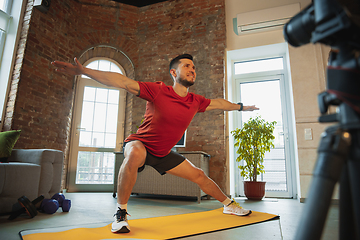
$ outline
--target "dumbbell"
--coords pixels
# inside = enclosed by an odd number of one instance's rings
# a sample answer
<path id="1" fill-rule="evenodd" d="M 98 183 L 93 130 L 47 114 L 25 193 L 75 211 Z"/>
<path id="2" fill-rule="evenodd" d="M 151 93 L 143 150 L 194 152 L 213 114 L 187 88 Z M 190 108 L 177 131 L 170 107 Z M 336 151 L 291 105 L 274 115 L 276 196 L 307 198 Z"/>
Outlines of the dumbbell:
<path id="1" fill-rule="evenodd" d="M 64 194 L 60 193 L 58 193 L 54 194 L 51 198 L 51 199 L 57 200 L 59 204 L 59 206 L 62 206 L 62 204 L 65 199 L 65 198 Z"/>
<path id="2" fill-rule="evenodd" d="M 53 199 L 44 199 L 41 204 L 39 210 L 46 213 L 51 214 L 55 213 L 58 210 L 59 206 L 59 202 L 57 200 Z"/>
<path id="3" fill-rule="evenodd" d="M 62 208 L 63 212 L 69 212 L 71 205 L 71 200 L 65 198 L 64 194 L 60 193 L 57 193 L 52 196 L 52 199 L 56 199 L 59 203 L 59 206 Z"/>
<path id="4" fill-rule="evenodd" d="M 62 207 L 63 212 L 69 212 L 69 211 L 71 207 L 71 200 L 69 199 L 64 199 L 64 200 L 61 207 Z"/>
<path id="5" fill-rule="evenodd" d="M 19 204 L 23 207 L 17 211 L 13 212 L 9 217 L 8 220 L 12 220 L 16 218 L 23 213 L 25 213 L 26 212 L 29 217 L 32 218 L 36 216 L 38 214 L 36 205 L 43 201 L 44 197 L 42 194 L 41 196 L 40 196 L 31 202 L 30 201 L 26 196 L 23 196 L 18 199 Z"/>
<path id="6" fill-rule="evenodd" d="M 58 209 L 60 207 L 62 207 L 63 212 L 67 212 L 69 211 L 71 206 L 71 202 L 69 199 L 65 199 L 65 197 L 64 195 L 60 193 L 57 193 L 53 195 L 51 199 L 44 199 L 42 203 L 41 202 L 40 210 L 46 213 L 51 214 L 55 213 Z"/>

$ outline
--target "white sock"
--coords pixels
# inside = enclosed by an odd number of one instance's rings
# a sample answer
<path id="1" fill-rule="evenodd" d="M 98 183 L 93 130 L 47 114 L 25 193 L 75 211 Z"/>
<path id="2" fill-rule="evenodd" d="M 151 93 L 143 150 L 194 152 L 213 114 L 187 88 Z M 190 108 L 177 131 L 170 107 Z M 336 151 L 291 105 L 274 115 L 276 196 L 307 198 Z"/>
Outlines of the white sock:
<path id="1" fill-rule="evenodd" d="M 233 201 L 231 199 L 227 198 L 221 203 L 225 206 L 227 206 Z"/>
<path id="2" fill-rule="evenodd" d="M 120 206 L 120 209 L 124 209 L 127 210 L 127 204 L 121 204 L 117 203 L 116 206 L 116 212 Z"/>

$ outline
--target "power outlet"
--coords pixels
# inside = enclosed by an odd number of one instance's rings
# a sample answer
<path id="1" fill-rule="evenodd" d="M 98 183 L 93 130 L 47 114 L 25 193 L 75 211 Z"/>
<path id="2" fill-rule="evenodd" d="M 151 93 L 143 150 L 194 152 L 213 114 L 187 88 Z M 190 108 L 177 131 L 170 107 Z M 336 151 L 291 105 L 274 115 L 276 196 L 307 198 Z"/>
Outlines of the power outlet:
<path id="1" fill-rule="evenodd" d="M 312 129 L 311 128 L 308 128 L 304 129 L 304 132 L 305 140 L 313 140 L 312 131 Z"/>

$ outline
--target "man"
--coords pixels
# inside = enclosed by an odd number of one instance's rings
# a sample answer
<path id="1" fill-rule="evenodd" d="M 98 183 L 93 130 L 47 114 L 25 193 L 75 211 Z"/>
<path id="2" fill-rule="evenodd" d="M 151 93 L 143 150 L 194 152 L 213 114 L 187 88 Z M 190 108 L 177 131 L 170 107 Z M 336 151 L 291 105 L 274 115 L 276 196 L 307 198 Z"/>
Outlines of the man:
<path id="1" fill-rule="evenodd" d="M 189 92 L 189 87 L 195 83 L 196 75 L 195 67 L 192 56 L 188 54 L 182 54 L 173 59 L 170 63 L 170 74 L 174 82 L 172 86 L 167 86 L 161 82 L 138 82 L 117 73 L 97 71 L 83 67 L 75 57 L 75 65 L 57 61 L 52 62 L 57 71 L 73 75 L 85 75 L 103 84 L 113 87 L 122 88 L 135 95 L 147 101 L 145 117 L 136 134 L 132 134 L 125 140 L 124 151 L 124 161 L 119 171 L 118 186 L 117 190 L 118 196 L 115 217 L 111 231 L 117 233 L 130 231 L 130 227 L 127 221 L 127 203 L 137 178 L 137 173 L 143 170 L 146 164 L 152 166 L 161 174 L 167 173 L 187 179 L 195 183 L 207 194 L 224 204 L 224 213 L 245 216 L 251 214 L 251 210 L 245 210 L 237 203 L 228 198 L 220 189 L 217 184 L 202 171 L 181 155 L 170 150 L 179 140 L 197 112 L 202 112 L 217 109 L 228 111 L 236 110 L 248 111 L 259 110 L 254 106 L 245 106 L 241 103 L 235 104 L 223 99 L 207 99 L 202 96 Z"/>

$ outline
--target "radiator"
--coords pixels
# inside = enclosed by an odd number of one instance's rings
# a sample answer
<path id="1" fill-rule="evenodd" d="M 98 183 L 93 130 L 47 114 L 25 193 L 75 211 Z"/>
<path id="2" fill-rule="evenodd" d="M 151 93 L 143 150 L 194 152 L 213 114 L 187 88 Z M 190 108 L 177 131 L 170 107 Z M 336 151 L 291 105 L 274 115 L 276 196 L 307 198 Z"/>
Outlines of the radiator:
<path id="1" fill-rule="evenodd" d="M 150 166 L 146 166 L 144 170 L 138 174 L 137 181 L 133 188 L 132 193 L 135 194 L 146 194 L 163 195 L 178 196 L 197 197 L 198 202 L 200 203 L 201 197 L 206 195 L 198 186 L 198 185 L 188 180 L 169 174 L 161 175 L 154 169 Z M 209 173 L 209 165 L 210 155 L 204 152 L 198 151 L 191 152 L 178 152 L 185 157 L 196 166 L 200 168 L 208 175 Z M 123 160 L 123 153 L 116 153 L 116 159 L 114 179 L 114 191 L 113 196 L 116 197 L 117 182 L 118 172 L 120 167 Z"/>

